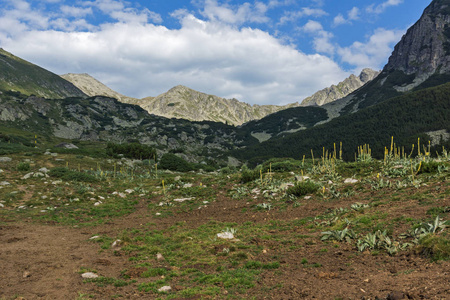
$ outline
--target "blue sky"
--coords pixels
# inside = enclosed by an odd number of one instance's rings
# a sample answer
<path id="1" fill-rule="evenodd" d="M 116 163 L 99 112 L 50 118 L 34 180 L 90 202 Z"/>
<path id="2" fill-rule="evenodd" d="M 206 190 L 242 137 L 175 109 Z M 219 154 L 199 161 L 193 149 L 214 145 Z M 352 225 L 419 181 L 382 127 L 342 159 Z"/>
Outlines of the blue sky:
<path id="1" fill-rule="evenodd" d="M 285 104 L 300 101 L 318 90 L 343 80 L 352 73 L 358 74 L 365 67 L 382 69 L 394 47 L 409 27 L 417 21 L 430 0 L 259 0 L 255 1 L 215 0 L 151 0 L 147 1 L 97 0 L 84 1 L 70 0 L 0 0 L 0 47 L 58 74 L 73 73 L 87 73 L 124 95 L 140 98 L 158 95 L 179 84 L 204 92 L 253 104 Z"/>

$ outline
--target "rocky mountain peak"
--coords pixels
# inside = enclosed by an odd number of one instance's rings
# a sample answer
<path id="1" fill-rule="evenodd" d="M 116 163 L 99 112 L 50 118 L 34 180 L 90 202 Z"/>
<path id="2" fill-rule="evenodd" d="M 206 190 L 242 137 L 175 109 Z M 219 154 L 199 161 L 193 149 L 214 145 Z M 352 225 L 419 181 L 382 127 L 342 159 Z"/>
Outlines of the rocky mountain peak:
<path id="1" fill-rule="evenodd" d="M 408 75 L 415 74 L 419 77 L 421 77 L 423 81 L 436 72 L 441 73 L 448 73 L 450 70 L 450 0 L 434 0 L 425 10 L 421 17 L 407 32 L 396 46 L 384 70 L 390 71 L 393 70 L 398 70 L 402 71 Z"/>
<path id="2" fill-rule="evenodd" d="M 374 79 L 380 72 L 373 70 L 369 68 L 364 68 L 361 72 L 359 76 L 351 75 L 343 81 L 337 84 L 317 92 L 313 95 L 305 99 L 301 102 L 301 106 L 321 106 L 323 105 L 344 97 L 356 90 L 368 82 Z"/>

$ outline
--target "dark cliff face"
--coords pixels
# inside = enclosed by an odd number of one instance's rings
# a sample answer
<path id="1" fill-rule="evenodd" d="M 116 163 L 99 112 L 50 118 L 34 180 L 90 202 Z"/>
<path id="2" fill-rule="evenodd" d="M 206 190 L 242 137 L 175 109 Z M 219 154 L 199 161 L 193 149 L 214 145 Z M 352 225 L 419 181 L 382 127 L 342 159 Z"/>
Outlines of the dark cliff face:
<path id="1" fill-rule="evenodd" d="M 435 0 L 426 8 L 421 18 L 411 27 L 396 46 L 387 64 L 384 69 L 388 71 L 395 70 L 400 70 L 407 74 L 426 75 L 430 75 L 436 72 L 441 73 L 450 73 L 450 0 Z"/>

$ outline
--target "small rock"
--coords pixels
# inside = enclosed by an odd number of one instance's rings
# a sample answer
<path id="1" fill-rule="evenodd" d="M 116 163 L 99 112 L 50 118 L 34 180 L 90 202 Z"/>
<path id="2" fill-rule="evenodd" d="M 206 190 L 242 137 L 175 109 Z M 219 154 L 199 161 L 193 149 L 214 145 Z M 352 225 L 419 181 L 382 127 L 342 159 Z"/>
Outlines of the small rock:
<path id="1" fill-rule="evenodd" d="M 89 239 L 92 240 L 100 238 L 101 237 L 97 235 L 92 237 Z"/>
<path id="2" fill-rule="evenodd" d="M 305 196 L 304 199 L 307 200 L 311 199 L 313 197 L 311 196 Z"/>
<path id="3" fill-rule="evenodd" d="M 105 200 L 105 198 L 101 196 L 98 196 L 99 199 L 104 200 Z"/>
<path id="4" fill-rule="evenodd" d="M 31 273 L 28 271 L 24 271 L 23 274 L 23 278 L 26 278 L 31 277 Z"/>
<path id="5" fill-rule="evenodd" d="M 345 179 L 344 183 L 347 184 L 353 184 L 358 182 L 358 180 L 352 178 L 349 178 Z"/>
<path id="6" fill-rule="evenodd" d="M 192 200 L 194 198 L 190 197 L 192 198 L 184 198 L 174 199 L 173 201 L 181 203 L 183 202 Z"/>
<path id="7" fill-rule="evenodd" d="M 118 193 L 118 196 L 122 198 L 126 198 L 126 194 L 122 193 Z"/>
<path id="8" fill-rule="evenodd" d="M 99 206 L 103 203 L 101 201 L 97 201 L 99 202 L 94 203 L 94 206 Z"/>
<path id="9" fill-rule="evenodd" d="M 181 176 L 176 176 L 174 179 L 174 181 L 180 181 L 181 180 Z"/>
<path id="10" fill-rule="evenodd" d="M 0 208 L 3 208 L 4 206 L 1 202 L 0 204 Z"/>
<path id="11" fill-rule="evenodd" d="M 32 172 L 25 174 L 21 179 L 25 180 L 30 178 L 35 174 Z"/>
<path id="12" fill-rule="evenodd" d="M 233 233 L 229 232 L 220 232 L 222 233 L 218 233 L 217 236 L 218 238 L 225 239 L 234 239 L 234 237 Z"/>
<path id="13" fill-rule="evenodd" d="M 35 178 L 40 178 L 45 177 L 47 176 L 43 173 L 41 172 L 37 172 L 33 174 L 34 179 Z"/>
<path id="14" fill-rule="evenodd" d="M 114 241 L 112 244 L 112 248 L 120 247 L 122 245 L 122 241 L 118 239 L 119 240 Z"/>
<path id="15" fill-rule="evenodd" d="M 184 188 L 189 188 L 193 186 L 191 183 L 186 183 L 188 184 L 184 184 L 183 187 Z"/>
<path id="16" fill-rule="evenodd" d="M 161 253 L 157 253 L 156 258 L 157 256 L 157 260 L 165 260 L 165 259 Z"/>
<path id="17" fill-rule="evenodd" d="M 87 272 L 85 273 L 84 273 L 80 276 L 82 276 L 82 278 L 88 279 L 92 279 L 100 277 L 96 274 L 92 272 Z"/>
<path id="18" fill-rule="evenodd" d="M 0 185 L 3 186 L 10 185 L 10 183 L 6 181 L 2 181 L 1 183 L 0 181 Z"/>
<path id="19" fill-rule="evenodd" d="M 158 216 L 161 216 L 161 213 L 157 213 L 154 215 Z"/>
<path id="20" fill-rule="evenodd" d="M 7 157 L 0 157 L 0 162 L 10 162 L 13 160 L 11 158 Z"/>
<path id="21" fill-rule="evenodd" d="M 158 292 L 168 292 L 172 290 L 173 289 L 169 286 L 165 286 L 161 287 L 159 290 L 158 288 Z"/>
<path id="22" fill-rule="evenodd" d="M 125 190 L 125 192 L 129 194 L 130 194 L 134 192 L 134 190 L 130 189 Z"/>
<path id="23" fill-rule="evenodd" d="M 49 170 L 47 168 L 43 167 L 44 168 L 40 168 L 39 171 L 40 172 L 44 173 L 45 174 L 49 172 Z"/>

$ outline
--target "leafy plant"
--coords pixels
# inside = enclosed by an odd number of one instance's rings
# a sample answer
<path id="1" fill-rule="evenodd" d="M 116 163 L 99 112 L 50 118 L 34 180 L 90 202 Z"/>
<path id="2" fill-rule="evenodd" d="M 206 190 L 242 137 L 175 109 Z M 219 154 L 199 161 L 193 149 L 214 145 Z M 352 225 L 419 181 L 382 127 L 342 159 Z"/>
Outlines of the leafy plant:
<path id="1" fill-rule="evenodd" d="M 312 181 L 308 180 L 304 181 L 302 181 L 297 183 L 293 186 L 288 188 L 286 192 L 288 196 L 289 195 L 293 195 L 299 197 L 316 192 L 320 187 L 318 184 Z"/>
<path id="2" fill-rule="evenodd" d="M 321 240 L 324 241 L 329 240 L 333 240 L 351 242 L 351 240 L 356 238 L 356 235 L 354 231 L 347 228 L 346 228 L 342 230 L 338 230 L 328 231 L 322 232 L 322 236 Z"/>

